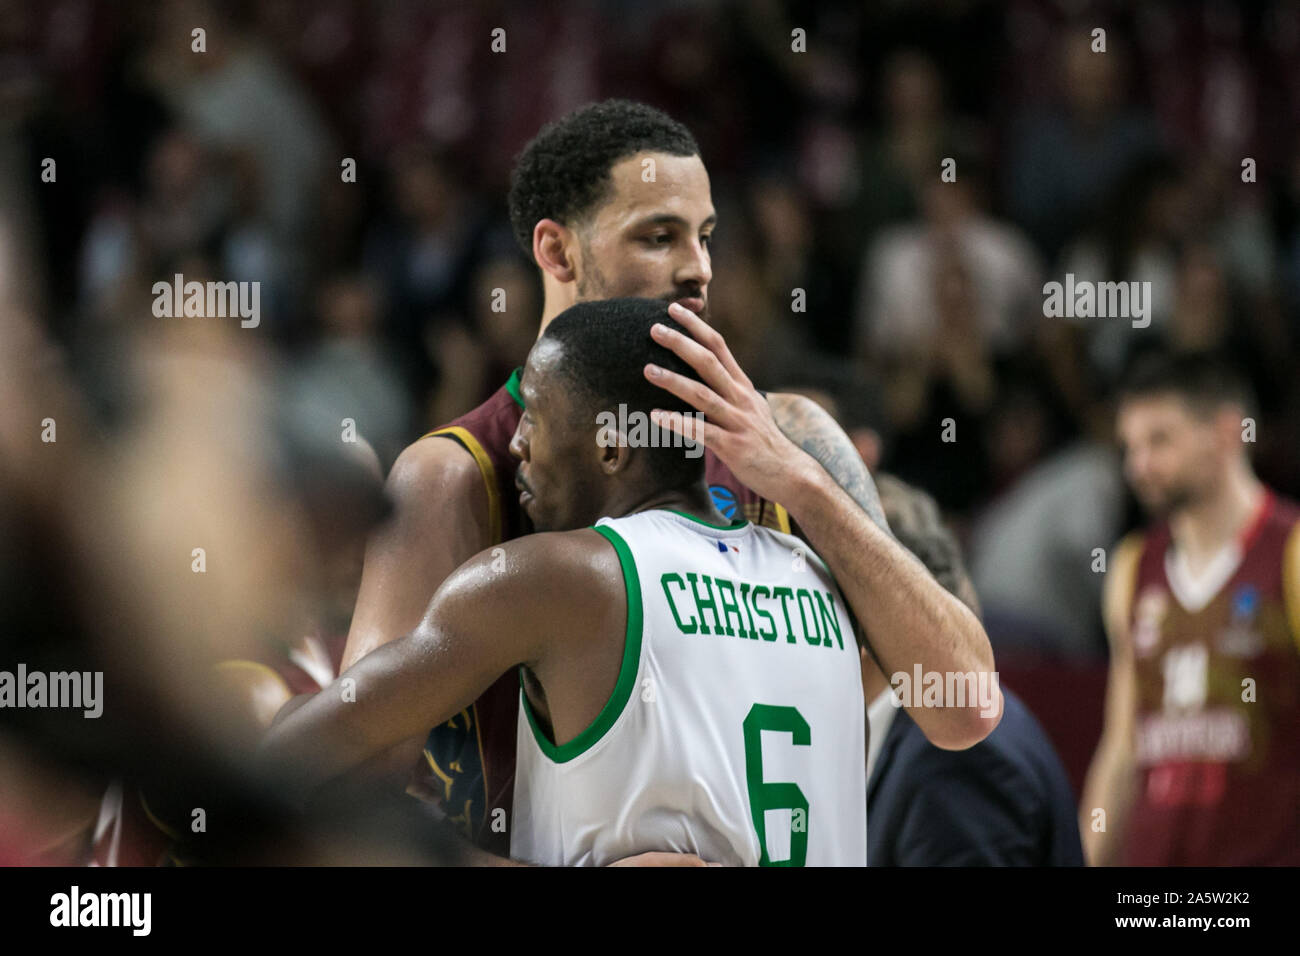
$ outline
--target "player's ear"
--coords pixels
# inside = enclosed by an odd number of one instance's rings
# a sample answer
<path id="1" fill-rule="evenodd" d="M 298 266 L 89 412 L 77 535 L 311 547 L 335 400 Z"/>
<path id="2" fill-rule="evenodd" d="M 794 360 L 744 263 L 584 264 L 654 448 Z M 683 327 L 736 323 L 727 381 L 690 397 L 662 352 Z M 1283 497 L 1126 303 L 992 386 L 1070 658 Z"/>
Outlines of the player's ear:
<path id="1" fill-rule="evenodd" d="M 557 221 L 550 219 L 542 219 L 535 226 L 533 236 L 533 253 L 536 261 L 541 269 L 559 282 L 566 283 L 575 281 L 576 273 L 573 250 L 576 245 L 572 231 Z"/>
<path id="2" fill-rule="evenodd" d="M 612 413 L 605 412 L 597 416 L 598 429 L 596 442 L 598 455 L 598 464 L 603 474 L 612 475 L 627 467 L 630 460 L 630 449 L 627 435 L 618 429 L 616 420 Z"/>

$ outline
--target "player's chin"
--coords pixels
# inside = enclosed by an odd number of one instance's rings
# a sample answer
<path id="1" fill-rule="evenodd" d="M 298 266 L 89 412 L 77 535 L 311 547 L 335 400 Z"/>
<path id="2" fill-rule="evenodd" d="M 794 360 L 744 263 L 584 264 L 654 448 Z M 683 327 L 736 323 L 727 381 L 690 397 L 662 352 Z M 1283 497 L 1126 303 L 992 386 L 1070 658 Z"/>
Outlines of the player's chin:
<path id="1" fill-rule="evenodd" d="M 1140 502 L 1150 515 L 1159 519 L 1167 518 L 1180 507 L 1180 497 L 1160 491 L 1149 489 L 1137 492 L 1137 496 Z"/>
<path id="2" fill-rule="evenodd" d="M 528 518 L 534 531 L 542 531 L 551 530 L 545 511 L 537 507 L 536 499 L 532 495 L 526 494 L 521 495 L 520 504 L 521 509 Z"/>

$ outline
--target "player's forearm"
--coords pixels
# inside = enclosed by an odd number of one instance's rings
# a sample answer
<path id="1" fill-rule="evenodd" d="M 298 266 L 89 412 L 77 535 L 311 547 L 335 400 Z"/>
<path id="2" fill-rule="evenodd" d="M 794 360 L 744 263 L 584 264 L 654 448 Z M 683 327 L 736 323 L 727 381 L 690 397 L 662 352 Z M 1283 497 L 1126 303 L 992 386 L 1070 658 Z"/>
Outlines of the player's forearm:
<path id="1" fill-rule="evenodd" d="M 494 542 L 488 536 L 488 506 L 483 478 L 470 454 L 448 439 L 430 438 L 411 445 L 397 460 L 386 483 L 386 494 L 394 503 L 394 515 L 374 533 L 367 547 L 361 583 L 341 667 L 346 670 L 370 652 L 413 631 L 421 621 L 432 596 L 459 565 Z"/>
<path id="2" fill-rule="evenodd" d="M 424 668 L 419 666 L 419 649 L 409 637 L 376 650 L 277 722 L 267 736 L 261 755 L 265 767 L 292 775 L 291 785 L 305 793 L 438 723 L 436 703 L 430 699 Z"/>
<path id="3" fill-rule="evenodd" d="M 1079 823 L 1086 864 L 1093 866 L 1112 866 L 1121 864 L 1121 851 L 1134 797 L 1134 765 L 1129 755 L 1118 751 L 1104 741 L 1086 778 L 1079 809 Z"/>
<path id="4" fill-rule="evenodd" d="M 991 688 L 986 707 L 978 700 L 959 707 L 951 700 L 942 707 L 921 707 L 920 687 L 907 709 L 929 740 L 941 748 L 962 749 L 984 739 L 1001 718 L 1002 697 L 992 675 L 994 663 L 988 639 L 976 616 L 938 583 L 920 563 L 888 533 L 871 520 L 823 470 L 814 466 L 794 471 L 783 503 L 817 553 L 826 561 L 887 676 L 902 671 L 911 679 L 917 667 L 925 674 L 947 674 L 976 674 L 977 686 Z"/>
<path id="5" fill-rule="evenodd" d="M 857 449 L 835 420 L 814 402 L 801 396 L 781 393 L 769 393 L 766 398 L 774 420 L 783 434 L 817 461 L 854 502 L 858 504 L 877 526 L 888 531 L 889 527 L 875 482 Z"/>
<path id="6" fill-rule="evenodd" d="M 409 530 L 394 523 L 378 531 L 367 548 L 361 583 L 341 667 L 346 670 L 373 651 L 415 630 L 424 616 L 432 596 L 458 566 L 486 546 L 465 529 L 448 528 L 439 539 L 415 539 Z"/>

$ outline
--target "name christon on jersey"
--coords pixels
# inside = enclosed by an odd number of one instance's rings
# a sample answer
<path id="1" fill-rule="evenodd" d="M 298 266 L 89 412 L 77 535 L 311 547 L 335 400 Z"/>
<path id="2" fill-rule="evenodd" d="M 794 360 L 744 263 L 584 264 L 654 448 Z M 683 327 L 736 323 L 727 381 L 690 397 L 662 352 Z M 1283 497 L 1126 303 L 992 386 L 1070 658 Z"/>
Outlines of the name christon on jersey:
<path id="1" fill-rule="evenodd" d="M 677 629 L 684 635 L 715 634 L 773 642 L 783 637 L 793 645 L 799 636 L 810 646 L 832 646 L 832 638 L 840 650 L 845 648 L 833 594 L 829 591 L 753 584 L 705 574 L 668 572 L 662 575 L 659 581 Z M 796 633 L 792 611 L 796 614 L 800 627 Z M 780 619 L 772 612 L 779 604 Z"/>

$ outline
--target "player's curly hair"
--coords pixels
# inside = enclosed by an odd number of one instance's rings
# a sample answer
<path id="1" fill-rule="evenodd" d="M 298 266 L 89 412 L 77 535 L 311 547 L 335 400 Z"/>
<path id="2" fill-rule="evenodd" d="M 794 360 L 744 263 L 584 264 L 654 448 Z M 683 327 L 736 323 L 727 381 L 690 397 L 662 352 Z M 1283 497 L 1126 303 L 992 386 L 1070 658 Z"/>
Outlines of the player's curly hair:
<path id="1" fill-rule="evenodd" d="M 585 106 L 543 127 L 517 157 L 511 177 L 508 206 L 515 237 L 527 257 L 532 260 L 532 237 L 537 221 L 550 218 L 567 226 L 588 214 L 605 198 L 610 186 L 610 170 L 619 160 L 646 150 L 677 156 L 698 155 L 699 147 L 687 128 L 657 109 L 641 103 L 620 99 L 612 99 Z"/>

